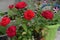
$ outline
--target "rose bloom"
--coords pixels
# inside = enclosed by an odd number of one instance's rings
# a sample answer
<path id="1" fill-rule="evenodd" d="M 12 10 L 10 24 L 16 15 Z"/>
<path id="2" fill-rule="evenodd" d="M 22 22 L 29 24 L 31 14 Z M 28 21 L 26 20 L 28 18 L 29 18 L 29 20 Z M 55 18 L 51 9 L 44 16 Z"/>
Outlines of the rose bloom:
<path id="1" fill-rule="evenodd" d="M 14 8 L 14 5 L 9 5 L 9 9 L 10 9 Z"/>
<path id="2" fill-rule="evenodd" d="M 53 12 L 49 10 L 44 10 L 46 11 L 42 11 L 41 15 L 45 18 L 51 20 L 52 20 L 54 15 L 53 16 Z"/>
<path id="3" fill-rule="evenodd" d="M 14 37 L 16 34 L 16 26 L 10 26 L 6 31 L 7 36 L 12 37 Z"/>
<path id="4" fill-rule="evenodd" d="M 21 9 L 26 7 L 28 5 L 26 3 L 22 1 L 23 2 L 20 2 L 16 3 L 15 7 L 18 9 Z"/>
<path id="5" fill-rule="evenodd" d="M 24 13 L 24 18 L 27 20 L 31 20 L 33 17 L 34 19 L 35 13 L 31 10 L 26 10 Z"/>
<path id="6" fill-rule="evenodd" d="M 10 22 L 10 18 L 5 16 L 6 17 L 3 17 L 0 23 L 1 26 L 7 26 Z"/>

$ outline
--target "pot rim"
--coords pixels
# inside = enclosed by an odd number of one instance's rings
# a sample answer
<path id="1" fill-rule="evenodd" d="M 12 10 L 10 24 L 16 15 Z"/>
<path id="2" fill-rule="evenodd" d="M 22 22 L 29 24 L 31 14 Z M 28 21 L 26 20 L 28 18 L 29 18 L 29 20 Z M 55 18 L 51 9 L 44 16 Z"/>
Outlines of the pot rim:
<path id="1" fill-rule="evenodd" d="M 0 37 L 7 36 L 7 34 L 3 34 L 5 35 L 0 35 Z"/>

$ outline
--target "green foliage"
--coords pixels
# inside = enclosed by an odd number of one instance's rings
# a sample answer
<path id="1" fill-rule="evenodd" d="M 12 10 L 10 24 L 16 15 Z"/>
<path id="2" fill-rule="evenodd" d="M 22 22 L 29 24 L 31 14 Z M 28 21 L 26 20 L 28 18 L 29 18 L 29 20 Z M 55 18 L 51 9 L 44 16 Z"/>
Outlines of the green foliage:
<path id="1" fill-rule="evenodd" d="M 28 30 L 27 31 L 27 27 L 24 23 L 22 26 L 25 31 L 27 32 Z"/>
<path id="2" fill-rule="evenodd" d="M 14 37 L 9 40 L 17 40 L 16 36 L 14 36 Z"/>
<path id="3" fill-rule="evenodd" d="M 32 10 L 35 10 L 34 0 L 27 0 L 28 8 Z"/>
<path id="4" fill-rule="evenodd" d="M 33 33 L 37 33 L 41 35 L 38 36 L 45 36 L 46 35 L 45 32 L 47 30 L 44 29 L 45 27 L 48 31 L 48 27 L 47 26 L 53 25 L 60 24 L 60 10 L 56 13 L 54 13 L 54 17 L 53 20 L 50 20 L 46 19 L 40 15 L 42 11 L 42 10 L 39 6 L 37 10 L 35 9 L 34 2 L 32 0 L 28 0 L 27 4 L 28 2 L 28 6 L 27 9 L 30 9 L 34 11 L 36 10 L 35 17 L 31 20 L 27 21 L 29 20 L 24 19 L 23 15 L 24 17 L 24 14 L 23 13 L 27 10 L 23 9 L 15 9 L 17 8 L 10 9 L 8 10 L 8 14 L 6 14 L 10 17 L 15 18 L 14 20 L 11 20 L 11 24 L 10 25 L 8 25 L 9 27 L 12 23 L 12 25 L 15 25 L 17 29 L 17 35 L 16 36 L 11 39 L 13 40 L 17 40 L 15 39 L 20 40 L 32 40 L 32 35 L 34 39 L 35 34 L 34 36 Z M 7 27 L 0 27 L 0 32 L 4 34 L 5 34 Z M 0 16 L 4 16 L 4 14 L 2 13 L 0 13 Z M 14 21 L 14 22 L 13 23 L 13 21 Z M 43 33 L 42 31 L 43 30 Z M 36 32 L 33 32 L 34 31 Z"/>
<path id="5" fill-rule="evenodd" d="M 2 35 L 6 33 L 6 29 L 8 28 L 1 26 L 0 27 L 0 34 Z"/>

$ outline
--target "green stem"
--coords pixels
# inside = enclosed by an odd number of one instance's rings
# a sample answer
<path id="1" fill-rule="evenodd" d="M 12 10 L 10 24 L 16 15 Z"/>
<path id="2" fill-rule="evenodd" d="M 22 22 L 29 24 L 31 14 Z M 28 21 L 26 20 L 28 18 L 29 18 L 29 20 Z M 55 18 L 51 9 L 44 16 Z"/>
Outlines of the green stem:
<path id="1" fill-rule="evenodd" d="M 14 40 L 12 38 L 9 40 Z"/>

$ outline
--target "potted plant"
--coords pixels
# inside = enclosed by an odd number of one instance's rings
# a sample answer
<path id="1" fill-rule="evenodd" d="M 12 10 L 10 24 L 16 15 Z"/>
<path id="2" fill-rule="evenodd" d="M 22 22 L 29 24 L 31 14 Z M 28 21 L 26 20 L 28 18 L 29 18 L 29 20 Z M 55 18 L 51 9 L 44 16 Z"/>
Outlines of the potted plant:
<path id="1" fill-rule="evenodd" d="M 41 7 L 37 7 L 39 8 L 37 10 L 34 6 L 33 8 L 34 10 L 30 9 L 30 7 L 32 8 L 32 6 L 30 6 L 29 8 L 29 6 L 26 2 L 22 1 L 20 2 L 18 2 L 14 5 L 9 5 L 8 15 L 7 13 L 4 17 L 3 15 L 0 22 L 0 26 L 7 29 L 5 29 L 5 30 L 1 32 L 4 32 L 10 39 L 11 40 L 54 40 L 55 36 L 57 30 L 60 25 L 60 11 L 59 10 L 55 13 L 54 14 L 53 10 L 49 9 L 45 10 L 42 10 Z M 51 7 L 52 9 L 54 8 L 52 7 Z M 3 30 L 2 28 L 0 29 Z M 34 9 L 34 8 L 35 8 L 36 9 Z"/>

